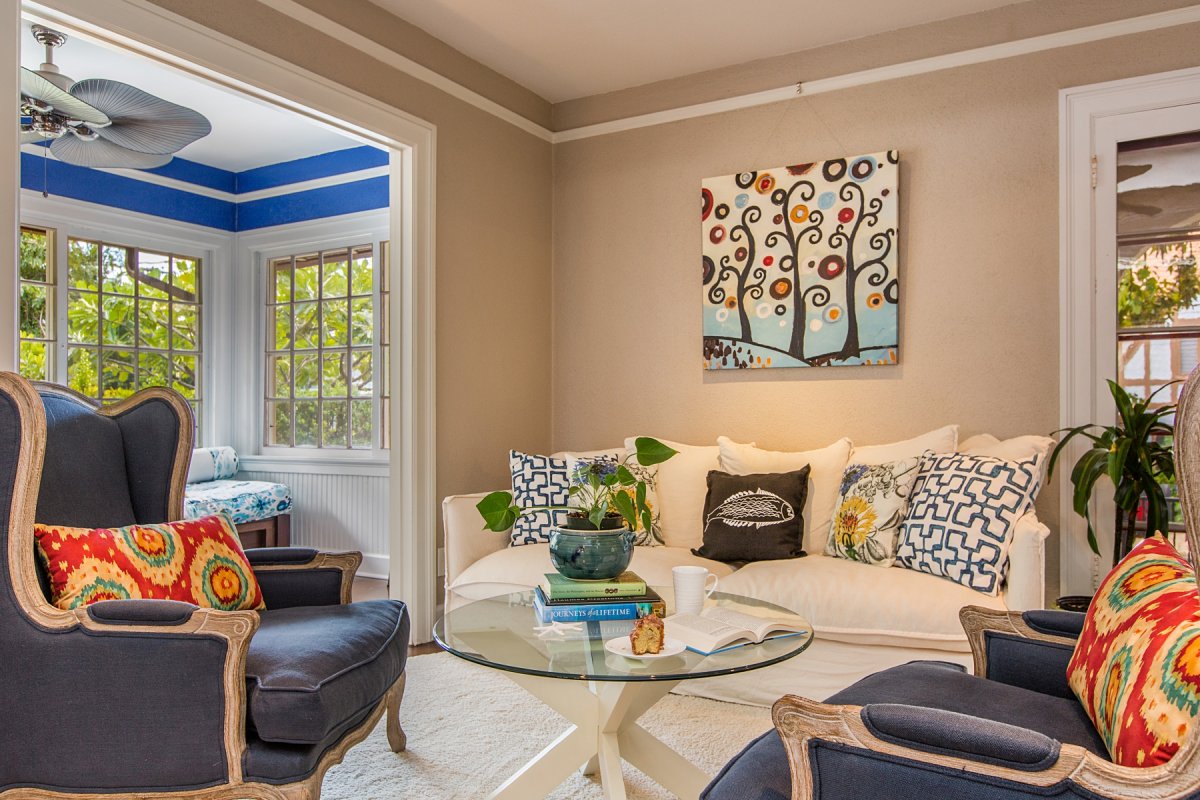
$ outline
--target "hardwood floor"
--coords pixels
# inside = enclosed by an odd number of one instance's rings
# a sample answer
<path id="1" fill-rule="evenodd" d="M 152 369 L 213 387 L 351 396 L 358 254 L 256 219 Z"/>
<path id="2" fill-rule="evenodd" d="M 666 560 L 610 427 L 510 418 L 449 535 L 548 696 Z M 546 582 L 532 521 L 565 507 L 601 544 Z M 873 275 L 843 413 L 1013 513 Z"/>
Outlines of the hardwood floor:
<path id="1" fill-rule="evenodd" d="M 353 589 L 353 600 L 384 599 L 388 598 L 387 581 L 382 579 L 359 577 L 355 577 Z M 409 647 L 409 655 L 412 656 L 441 652 L 441 648 L 434 641 Z"/>

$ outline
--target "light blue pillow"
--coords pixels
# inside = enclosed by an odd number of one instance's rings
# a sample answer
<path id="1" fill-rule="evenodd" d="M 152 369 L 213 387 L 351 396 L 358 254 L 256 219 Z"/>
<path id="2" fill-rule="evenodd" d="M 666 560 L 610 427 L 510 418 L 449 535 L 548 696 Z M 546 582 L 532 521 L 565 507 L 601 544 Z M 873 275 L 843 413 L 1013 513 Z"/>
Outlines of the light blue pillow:
<path id="1" fill-rule="evenodd" d="M 985 594 L 997 595 L 1004 579 L 1015 523 L 1032 505 L 1040 488 L 1040 455 L 1019 463 L 991 457 L 957 453 L 935 454 L 926 452 L 922 458 L 918 474 L 914 482 L 907 516 L 901 526 L 896 551 L 896 565 L 947 578 Z"/>

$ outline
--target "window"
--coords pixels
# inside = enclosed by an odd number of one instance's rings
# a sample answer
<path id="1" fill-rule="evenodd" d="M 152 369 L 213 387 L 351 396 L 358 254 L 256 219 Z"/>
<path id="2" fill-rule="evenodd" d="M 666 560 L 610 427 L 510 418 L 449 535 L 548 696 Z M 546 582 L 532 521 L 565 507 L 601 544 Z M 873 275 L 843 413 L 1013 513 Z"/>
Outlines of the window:
<path id="1" fill-rule="evenodd" d="M 267 273 L 264 446 L 276 447 L 371 450 L 377 446 L 377 385 L 374 366 L 378 347 L 386 349 L 386 340 L 377 336 L 375 262 L 374 245 L 367 244 L 269 259 Z M 378 295 L 386 316 L 386 287 Z"/>
<path id="2" fill-rule="evenodd" d="M 74 390 L 105 403 L 115 402 L 149 386 L 169 386 L 188 399 L 198 420 L 203 399 L 201 381 L 201 263 L 199 259 L 79 238 L 69 238 L 67 248 L 66 304 L 67 384 Z"/>
<path id="3" fill-rule="evenodd" d="M 56 340 L 54 318 L 55 300 L 53 244 L 54 231 L 22 226 L 20 233 L 20 301 L 19 327 L 20 347 L 20 374 L 32 380 L 51 380 L 55 377 L 54 360 Z"/>

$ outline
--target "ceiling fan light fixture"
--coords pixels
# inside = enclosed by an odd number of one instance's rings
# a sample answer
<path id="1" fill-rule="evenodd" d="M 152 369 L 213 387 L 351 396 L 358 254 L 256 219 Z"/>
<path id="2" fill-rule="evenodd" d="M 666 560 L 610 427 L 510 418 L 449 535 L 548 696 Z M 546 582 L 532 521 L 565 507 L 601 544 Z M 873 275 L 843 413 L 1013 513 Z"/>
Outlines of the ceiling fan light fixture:
<path id="1" fill-rule="evenodd" d="M 102 79 L 87 79 L 77 82 L 63 74 L 53 62 L 53 49 L 67 41 L 65 34 L 34 24 L 32 32 L 34 39 L 46 47 L 46 60 L 37 71 L 21 68 L 21 115 L 29 120 L 22 120 L 22 143 L 52 138 L 50 150 L 59 160 L 79 166 L 110 168 L 154 168 L 168 163 L 176 152 L 212 131 L 207 118 L 193 110 L 162 99 L 124 83 Z M 69 130 L 73 136 L 63 136 Z"/>

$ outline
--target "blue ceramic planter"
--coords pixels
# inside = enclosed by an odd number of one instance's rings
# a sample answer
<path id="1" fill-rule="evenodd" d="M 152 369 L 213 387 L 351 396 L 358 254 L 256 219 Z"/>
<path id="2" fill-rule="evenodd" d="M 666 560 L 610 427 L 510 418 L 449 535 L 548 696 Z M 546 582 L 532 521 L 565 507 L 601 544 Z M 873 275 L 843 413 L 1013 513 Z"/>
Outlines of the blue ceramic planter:
<path id="1" fill-rule="evenodd" d="M 559 573 L 572 580 L 608 580 L 624 572 L 632 559 L 635 535 L 625 527 L 609 530 L 575 530 L 564 528 L 552 528 L 549 540 L 549 548 L 552 564 Z"/>

